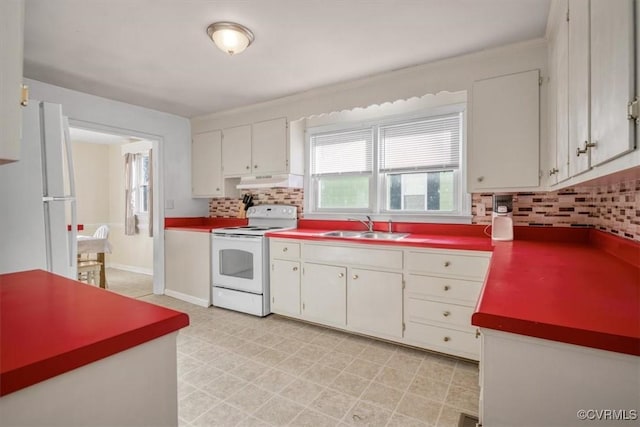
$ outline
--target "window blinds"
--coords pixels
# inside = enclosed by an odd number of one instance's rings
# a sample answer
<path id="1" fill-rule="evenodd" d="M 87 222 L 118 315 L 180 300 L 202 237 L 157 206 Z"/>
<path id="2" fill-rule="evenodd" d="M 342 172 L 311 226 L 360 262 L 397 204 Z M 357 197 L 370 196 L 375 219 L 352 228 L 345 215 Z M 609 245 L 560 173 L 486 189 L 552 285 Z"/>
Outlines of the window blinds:
<path id="1" fill-rule="evenodd" d="M 366 129 L 314 135 L 311 138 L 312 156 L 311 163 L 311 175 L 316 176 L 336 174 L 372 173 L 373 154 L 373 132 L 371 128 Z"/>
<path id="2" fill-rule="evenodd" d="M 462 113 L 457 113 L 408 123 L 379 127 L 380 172 L 393 172 L 458 168 L 460 163 L 461 127 Z"/>

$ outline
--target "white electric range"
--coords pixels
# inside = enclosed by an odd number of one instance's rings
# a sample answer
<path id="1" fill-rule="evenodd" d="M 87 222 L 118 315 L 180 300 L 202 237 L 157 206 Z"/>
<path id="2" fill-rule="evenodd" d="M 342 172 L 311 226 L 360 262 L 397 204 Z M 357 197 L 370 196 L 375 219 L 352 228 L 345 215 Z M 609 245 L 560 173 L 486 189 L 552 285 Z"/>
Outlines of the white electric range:
<path id="1" fill-rule="evenodd" d="M 270 313 L 269 282 L 269 251 L 268 238 L 264 237 L 267 232 L 296 228 L 297 224 L 297 207 L 289 205 L 257 205 L 249 208 L 247 212 L 248 225 L 244 226 L 214 229 L 212 239 L 212 302 L 214 306 L 221 307 L 264 317 Z"/>

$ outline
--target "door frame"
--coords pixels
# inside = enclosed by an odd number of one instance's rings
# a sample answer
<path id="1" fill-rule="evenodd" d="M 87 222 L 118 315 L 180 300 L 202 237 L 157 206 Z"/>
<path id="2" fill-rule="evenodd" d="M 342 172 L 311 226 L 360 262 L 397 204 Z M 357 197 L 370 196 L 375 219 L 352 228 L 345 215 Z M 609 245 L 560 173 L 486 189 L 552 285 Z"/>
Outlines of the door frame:
<path id="1" fill-rule="evenodd" d="M 164 156 L 163 149 L 163 136 L 156 134 L 151 134 L 135 130 L 81 120 L 69 116 L 68 118 L 70 127 L 78 128 L 100 132 L 127 137 L 135 137 L 151 141 L 153 152 L 152 160 L 153 176 L 153 211 L 154 213 L 152 222 L 153 232 L 153 293 L 160 295 L 164 294 L 164 221 L 165 217 L 164 208 L 164 185 L 163 160 Z"/>

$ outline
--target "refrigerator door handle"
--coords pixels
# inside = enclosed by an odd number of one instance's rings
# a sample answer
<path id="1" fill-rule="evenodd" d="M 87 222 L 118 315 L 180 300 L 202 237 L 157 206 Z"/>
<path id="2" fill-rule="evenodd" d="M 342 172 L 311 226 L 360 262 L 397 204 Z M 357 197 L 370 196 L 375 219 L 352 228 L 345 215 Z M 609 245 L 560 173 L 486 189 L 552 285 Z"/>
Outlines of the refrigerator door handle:
<path id="1" fill-rule="evenodd" d="M 66 200 L 70 201 L 71 217 L 71 229 L 68 235 L 69 242 L 68 246 L 69 250 L 69 265 L 74 271 L 77 267 L 77 217 L 76 202 L 75 181 L 71 143 L 68 117 L 64 116 L 63 119 L 63 138 L 68 169 L 69 195 Z M 77 276 L 77 272 L 73 273 Z"/>
<path id="2" fill-rule="evenodd" d="M 71 196 L 45 196 L 42 198 L 43 202 L 47 202 L 62 201 L 62 202 L 69 201 L 76 201 L 75 197 Z"/>

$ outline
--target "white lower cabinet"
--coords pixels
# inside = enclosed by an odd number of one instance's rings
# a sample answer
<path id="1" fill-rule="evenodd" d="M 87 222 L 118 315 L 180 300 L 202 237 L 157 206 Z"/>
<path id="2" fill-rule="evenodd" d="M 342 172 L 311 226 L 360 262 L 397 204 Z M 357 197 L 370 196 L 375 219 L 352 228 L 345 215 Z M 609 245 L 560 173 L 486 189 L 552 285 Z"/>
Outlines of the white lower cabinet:
<path id="1" fill-rule="evenodd" d="M 441 250 L 358 244 L 333 243 L 271 238 L 271 312 L 346 330 L 474 360 L 479 360 L 480 343 L 476 329 L 471 324 L 471 319 L 489 263 L 490 252 Z"/>
<path id="2" fill-rule="evenodd" d="M 347 324 L 354 330 L 386 338 L 402 339 L 402 291 L 403 281 L 401 273 L 376 271 L 352 268 L 350 272 L 347 289 Z"/>
<path id="3" fill-rule="evenodd" d="M 324 265 L 313 263 L 305 263 L 303 269 L 303 276 L 301 286 L 302 313 L 307 319 L 318 322 L 341 327 L 346 326 L 346 317 L 347 309 L 346 305 L 347 297 L 347 290 L 346 268 L 341 266 Z"/>
<path id="4" fill-rule="evenodd" d="M 271 311 L 275 313 L 290 315 L 300 315 L 300 262 L 287 260 L 273 259 L 271 262 L 270 283 L 271 305 Z"/>

